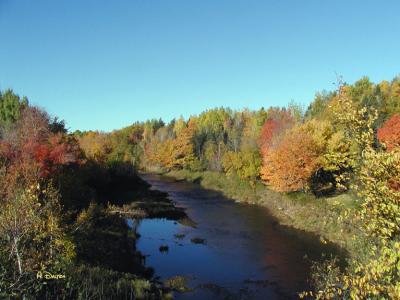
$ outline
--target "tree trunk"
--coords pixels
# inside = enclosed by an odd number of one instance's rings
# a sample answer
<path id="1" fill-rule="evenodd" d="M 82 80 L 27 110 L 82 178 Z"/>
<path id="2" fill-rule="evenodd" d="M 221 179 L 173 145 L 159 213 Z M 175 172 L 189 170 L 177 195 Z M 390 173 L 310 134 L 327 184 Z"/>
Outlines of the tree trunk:
<path id="1" fill-rule="evenodd" d="M 22 275 L 22 261 L 19 253 L 18 246 L 18 238 L 16 237 L 14 237 L 14 243 L 15 251 L 17 259 L 18 269 L 20 275 Z"/>

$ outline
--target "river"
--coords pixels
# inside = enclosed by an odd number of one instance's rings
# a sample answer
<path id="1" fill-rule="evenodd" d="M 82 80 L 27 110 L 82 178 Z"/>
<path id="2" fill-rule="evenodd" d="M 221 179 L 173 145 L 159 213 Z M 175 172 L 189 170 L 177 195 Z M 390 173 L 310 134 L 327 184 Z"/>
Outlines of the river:
<path id="1" fill-rule="evenodd" d="M 310 259 L 319 259 L 323 252 L 334 251 L 320 242 L 318 237 L 304 232 L 280 226 L 264 207 L 238 203 L 224 197 L 221 193 L 204 189 L 197 184 L 179 181 L 156 175 L 142 175 L 142 178 L 152 185 L 153 189 L 167 192 L 177 206 L 184 207 L 189 218 L 195 222 L 197 226 L 190 226 L 164 219 L 144 219 L 139 223 L 137 230 L 141 236 L 137 242 L 137 247 L 146 257 L 146 266 L 154 268 L 156 276 L 163 280 L 178 275 L 185 276 L 189 279 L 187 284 L 194 289 L 190 292 L 176 294 L 176 299 L 196 299 L 296 299 L 298 292 L 309 288 L 308 281 L 310 270 Z"/>

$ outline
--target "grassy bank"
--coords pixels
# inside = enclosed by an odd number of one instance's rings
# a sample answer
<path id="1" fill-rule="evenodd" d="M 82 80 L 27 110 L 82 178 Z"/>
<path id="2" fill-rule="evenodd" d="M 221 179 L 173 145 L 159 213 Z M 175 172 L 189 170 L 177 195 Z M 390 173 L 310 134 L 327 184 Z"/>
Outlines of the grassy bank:
<path id="1" fill-rule="evenodd" d="M 197 183 L 205 188 L 220 191 L 227 197 L 236 200 L 235 201 L 261 205 L 269 209 L 272 215 L 277 218 L 280 224 L 313 233 L 319 235 L 322 243 L 330 242 L 334 243 L 347 251 L 350 256 L 357 256 L 359 257 L 364 255 L 360 249 L 366 249 L 366 240 L 362 239 L 358 228 L 351 222 L 338 222 L 338 218 L 348 209 L 353 209 L 357 206 L 357 202 L 354 196 L 348 193 L 330 197 L 316 197 L 310 194 L 300 193 L 283 194 L 272 191 L 260 182 L 252 184 L 237 177 L 209 171 L 201 172 L 192 172 L 185 170 L 171 171 L 165 175 L 181 180 Z"/>

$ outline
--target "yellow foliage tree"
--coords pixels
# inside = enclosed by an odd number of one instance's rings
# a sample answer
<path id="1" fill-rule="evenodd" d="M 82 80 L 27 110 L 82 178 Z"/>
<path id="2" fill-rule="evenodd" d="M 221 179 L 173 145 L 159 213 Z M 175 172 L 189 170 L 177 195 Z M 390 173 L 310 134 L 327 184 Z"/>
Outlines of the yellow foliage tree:
<path id="1" fill-rule="evenodd" d="M 185 168 L 189 168 L 193 165 L 196 160 L 194 149 L 193 139 L 195 132 L 196 128 L 196 124 L 193 120 L 189 120 L 188 126 L 180 129 L 179 134 L 174 142 L 173 146 L 171 167 L 180 169 Z"/>
<path id="2" fill-rule="evenodd" d="M 260 153 L 256 150 L 247 149 L 239 152 L 229 151 L 224 154 L 222 162 L 223 167 L 225 172 L 229 175 L 237 174 L 240 178 L 250 180 L 250 182 L 254 183 L 259 175 L 261 163 L 262 161 Z"/>

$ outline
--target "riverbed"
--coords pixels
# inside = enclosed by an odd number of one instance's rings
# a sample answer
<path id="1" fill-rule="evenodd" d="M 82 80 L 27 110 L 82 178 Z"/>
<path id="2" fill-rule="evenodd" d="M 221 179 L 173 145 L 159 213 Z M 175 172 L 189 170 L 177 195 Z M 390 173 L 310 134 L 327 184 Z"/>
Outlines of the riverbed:
<path id="1" fill-rule="evenodd" d="M 310 260 L 320 260 L 322 253 L 332 253 L 336 251 L 320 242 L 318 237 L 304 232 L 281 226 L 269 213 L 267 209 L 256 205 L 242 204 L 226 198 L 219 192 L 204 189 L 196 184 L 175 180 L 164 176 L 146 174 L 141 177 L 152 185 L 152 189 L 167 192 L 176 205 L 185 209 L 188 216 L 194 223 L 190 224 L 163 219 L 144 219 L 136 226 L 140 237 L 137 242 L 137 249 L 146 256 L 145 266 L 154 268 L 155 276 L 163 280 L 179 275 L 186 277 L 188 286 L 193 290 L 183 293 L 176 293 L 176 299 L 291 299 L 296 299 L 298 292 L 309 289 Z"/>

